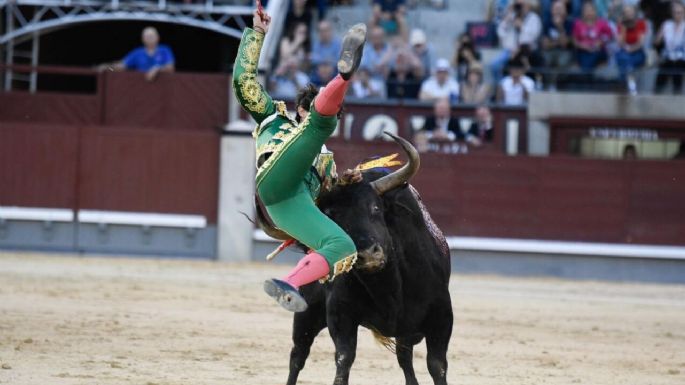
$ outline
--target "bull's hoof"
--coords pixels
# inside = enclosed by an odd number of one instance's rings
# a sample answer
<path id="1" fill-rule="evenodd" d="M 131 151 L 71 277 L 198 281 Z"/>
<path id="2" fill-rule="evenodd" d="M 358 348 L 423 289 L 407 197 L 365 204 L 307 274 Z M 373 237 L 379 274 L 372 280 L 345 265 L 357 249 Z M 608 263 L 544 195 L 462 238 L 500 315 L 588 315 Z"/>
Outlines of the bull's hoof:
<path id="1" fill-rule="evenodd" d="M 306 310 L 308 306 L 304 298 L 302 297 L 297 289 L 284 281 L 276 279 L 272 279 L 264 281 L 264 289 L 267 294 L 273 298 L 285 309 L 292 312 L 302 312 Z"/>
<path id="2" fill-rule="evenodd" d="M 364 45 L 366 40 L 366 25 L 362 23 L 352 26 L 343 38 L 342 47 L 340 58 L 337 64 L 338 71 L 344 80 L 349 80 L 354 72 L 357 70 L 361 61 Z"/>

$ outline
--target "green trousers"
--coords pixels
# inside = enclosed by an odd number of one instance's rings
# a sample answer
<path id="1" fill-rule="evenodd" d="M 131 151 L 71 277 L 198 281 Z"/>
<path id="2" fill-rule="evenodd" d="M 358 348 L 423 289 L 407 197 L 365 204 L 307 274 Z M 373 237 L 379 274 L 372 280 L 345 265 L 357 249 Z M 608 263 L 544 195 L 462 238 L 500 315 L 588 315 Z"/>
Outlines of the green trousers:
<path id="1" fill-rule="evenodd" d="M 299 131 L 287 140 L 279 152 L 271 155 L 276 158 L 263 173 L 257 187 L 258 193 L 269 215 L 276 226 L 291 236 L 326 258 L 334 276 L 350 269 L 356 256 L 356 248 L 350 237 L 334 222 L 319 210 L 312 196 L 312 183 L 317 183 L 317 177 L 312 165 L 320 153 L 322 145 L 334 131 L 337 121 L 335 117 L 320 116 L 315 110 L 312 103 L 311 111 L 307 119 L 295 129 Z"/>
<path id="2" fill-rule="evenodd" d="M 351 269 L 356 259 L 356 248 L 352 240 L 344 231 L 317 208 L 315 200 L 327 181 L 331 180 L 335 173 L 332 154 L 321 154 L 321 148 L 335 129 L 338 119 L 334 116 L 322 116 L 315 111 L 313 102 L 308 117 L 300 124 L 295 123 L 287 116 L 284 103 L 274 101 L 257 80 L 258 63 L 264 35 L 247 27 L 242 37 L 233 71 L 233 90 L 240 103 L 259 125 L 254 134 L 259 165 L 256 180 L 258 194 L 274 224 L 281 230 L 323 256 L 327 260 L 333 277 Z"/>

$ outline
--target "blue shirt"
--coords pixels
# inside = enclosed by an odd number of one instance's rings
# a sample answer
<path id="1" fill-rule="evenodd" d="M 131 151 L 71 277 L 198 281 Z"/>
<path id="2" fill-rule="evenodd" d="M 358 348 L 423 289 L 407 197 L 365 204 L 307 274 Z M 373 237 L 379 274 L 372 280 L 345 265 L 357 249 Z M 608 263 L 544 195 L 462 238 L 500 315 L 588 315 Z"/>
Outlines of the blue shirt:
<path id="1" fill-rule="evenodd" d="M 333 64 L 337 63 L 342 48 L 341 41 L 336 38 L 334 38 L 331 42 L 327 43 L 323 43 L 318 41 L 313 43 L 312 47 L 311 60 L 312 64 L 317 65 L 320 63 L 324 62 Z"/>
<path id="2" fill-rule="evenodd" d="M 172 51 L 168 46 L 159 44 L 154 54 L 151 57 L 143 47 L 136 48 L 124 57 L 123 63 L 127 69 L 140 71 L 143 72 L 147 72 L 154 67 L 162 67 L 175 62 L 175 59 Z"/>

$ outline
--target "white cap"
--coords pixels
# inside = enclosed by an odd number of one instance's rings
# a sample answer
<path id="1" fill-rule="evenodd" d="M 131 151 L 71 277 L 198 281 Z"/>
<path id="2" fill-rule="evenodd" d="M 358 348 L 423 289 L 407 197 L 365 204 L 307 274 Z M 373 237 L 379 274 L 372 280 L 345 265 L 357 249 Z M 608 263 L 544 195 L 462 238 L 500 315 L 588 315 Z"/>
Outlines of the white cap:
<path id="1" fill-rule="evenodd" d="M 436 71 L 449 71 L 450 69 L 450 65 L 448 60 L 444 58 L 441 58 L 437 60 L 436 65 Z"/>
<path id="2" fill-rule="evenodd" d="M 411 32 L 409 41 L 412 46 L 416 45 L 425 44 L 427 40 L 426 36 L 423 30 L 419 29 L 413 29 Z"/>

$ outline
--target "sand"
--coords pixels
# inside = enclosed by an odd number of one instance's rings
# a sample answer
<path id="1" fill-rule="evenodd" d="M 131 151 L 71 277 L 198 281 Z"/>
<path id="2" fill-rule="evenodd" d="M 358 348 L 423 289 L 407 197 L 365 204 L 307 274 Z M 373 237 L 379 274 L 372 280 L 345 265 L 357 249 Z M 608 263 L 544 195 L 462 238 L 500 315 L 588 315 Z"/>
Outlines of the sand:
<path id="1" fill-rule="evenodd" d="M 292 316 L 272 303 L 261 291 L 262 279 L 285 272 L 285 266 L 258 264 L 239 265 L 204 261 L 139 259 L 0 253 L 0 384 L 232 384 L 284 384 L 287 374 Z M 685 286 L 583 282 L 551 279 L 453 275 L 451 286 L 455 316 L 454 334 L 449 347 L 449 384 L 685 384 Z M 367 330 L 361 330 L 357 358 L 351 373 L 351 384 L 404 384 L 403 376 L 393 355 L 376 344 Z M 334 375 L 333 344 L 325 331 L 318 336 L 300 380 L 300 384 L 331 384 Z M 415 366 L 421 384 L 432 384 L 425 365 L 425 348 L 422 344 L 415 353 Z"/>

